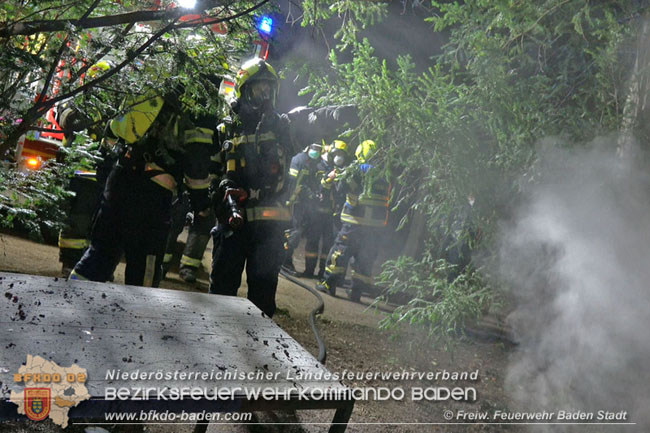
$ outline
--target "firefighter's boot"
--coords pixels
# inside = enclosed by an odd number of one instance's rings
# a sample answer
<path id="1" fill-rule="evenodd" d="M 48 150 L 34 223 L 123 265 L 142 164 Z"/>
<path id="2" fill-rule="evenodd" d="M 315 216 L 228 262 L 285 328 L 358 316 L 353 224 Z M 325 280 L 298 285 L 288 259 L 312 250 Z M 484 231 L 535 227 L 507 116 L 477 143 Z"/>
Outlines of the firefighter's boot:
<path id="1" fill-rule="evenodd" d="M 180 270 L 179 271 L 179 275 L 182 280 L 188 283 L 195 283 L 197 280 L 198 270 L 199 269 L 191 266 L 182 266 Z"/>
<path id="2" fill-rule="evenodd" d="M 336 286 L 326 281 L 322 281 L 316 285 L 316 289 L 321 292 L 330 294 L 332 296 L 336 296 Z"/>

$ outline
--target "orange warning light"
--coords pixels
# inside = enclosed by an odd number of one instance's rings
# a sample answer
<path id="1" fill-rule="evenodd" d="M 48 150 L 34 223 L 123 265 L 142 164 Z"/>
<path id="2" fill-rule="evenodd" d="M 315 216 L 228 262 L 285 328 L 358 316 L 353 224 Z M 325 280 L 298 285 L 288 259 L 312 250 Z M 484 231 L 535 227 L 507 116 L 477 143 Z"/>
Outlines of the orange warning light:
<path id="1" fill-rule="evenodd" d="M 38 158 L 34 157 L 31 157 L 27 159 L 26 163 L 29 168 L 34 170 L 40 168 L 41 162 Z"/>

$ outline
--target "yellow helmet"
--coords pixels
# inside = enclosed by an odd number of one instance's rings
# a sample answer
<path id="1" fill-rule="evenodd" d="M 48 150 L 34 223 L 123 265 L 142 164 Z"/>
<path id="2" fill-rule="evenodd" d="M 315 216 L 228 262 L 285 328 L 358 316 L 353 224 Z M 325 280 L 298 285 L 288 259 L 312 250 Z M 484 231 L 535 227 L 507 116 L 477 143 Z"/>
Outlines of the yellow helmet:
<path id="1" fill-rule="evenodd" d="M 376 151 L 377 147 L 376 143 L 372 140 L 366 140 L 357 146 L 355 153 L 356 158 L 359 162 L 364 163 L 368 161 Z"/>
<path id="2" fill-rule="evenodd" d="M 235 94 L 237 98 L 241 100 L 242 96 L 248 103 L 255 103 L 256 94 L 254 93 L 252 85 L 259 82 L 265 82 L 270 84 L 269 94 L 264 96 L 270 98 L 272 104 L 274 107 L 279 85 L 279 78 L 276 72 L 272 66 L 260 58 L 255 58 L 244 63 L 241 67 L 237 75 L 235 82 Z"/>
<path id="3" fill-rule="evenodd" d="M 348 151 L 348 146 L 346 142 L 342 140 L 334 140 L 332 144 L 332 150 L 339 150 L 343 151 L 347 153 Z"/>
<path id="4" fill-rule="evenodd" d="M 88 68 L 88 76 L 92 79 L 94 79 L 111 69 L 112 65 L 111 62 L 102 60 L 94 64 Z"/>
<path id="5" fill-rule="evenodd" d="M 346 165 L 350 162 L 350 156 L 348 152 L 348 146 L 346 142 L 342 140 L 334 140 L 328 149 L 328 160 L 330 164 L 333 164 L 339 167 Z"/>

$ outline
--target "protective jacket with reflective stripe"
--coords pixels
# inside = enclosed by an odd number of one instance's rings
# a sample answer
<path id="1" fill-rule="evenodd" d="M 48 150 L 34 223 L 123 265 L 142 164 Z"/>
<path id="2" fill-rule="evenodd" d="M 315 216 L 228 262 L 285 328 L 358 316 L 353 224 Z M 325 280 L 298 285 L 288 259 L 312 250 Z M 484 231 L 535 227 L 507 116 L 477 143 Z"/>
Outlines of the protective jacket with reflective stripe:
<path id="1" fill-rule="evenodd" d="M 287 121 L 274 113 L 268 113 L 261 119 L 242 119 L 220 124 L 217 128 L 217 142 L 222 150 L 211 158 L 216 170 L 216 175 L 213 185 L 218 185 L 220 181 L 226 179 L 247 191 L 248 197 L 243 205 L 247 221 L 271 220 L 284 221 L 291 220 L 288 211 L 283 204 L 286 200 L 287 190 L 286 178 L 293 147 L 290 141 Z M 223 143 L 228 140 L 232 143 L 231 149 L 223 149 Z"/>
<path id="2" fill-rule="evenodd" d="M 320 187 L 320 179 L 323 175 L 322 168 L 319 173 L 319 161 L 310 158 L 306 152 L 300 152 L 291 159 L 289 174 L 288 188 L 290 192 L 289 204 L 303 203 L 308 204 L 315 202 L 315 198 L 319 195 Z"/>
<path id="3" fill-rule="evenodd" d="M 378 176 L 372 165 L 368 164 L 361 164 L 357 166 L 352 166 L 347 169 L 355 171 L 348 178 L 346 182 L 347 193 L 346 200 L 341 212 L 341 221 L 352 224 L 373 227 L 382 227 L 387 225 L 388 221 L 388 213 L 390 193 L 390 184 L 382 177 Z"/>
<path id="4" fill-rule="evenodd" d="M 186 113 L 178 113 L 173 105 L 166 103 L 162 97 L 148 98 L 143 102 L 134 106 L 134 110 L 141 109 L 136 113 L 127 113 L 121 117 L 112 121 L 108 131 L 130 146 L 124 158 L 134 167 L 142 167 L 143 174 L 162 187 L 176 193 L 179 185 L 184 184 L 190 194 L 190 200 L 194 210 L 202 211 L 209 206 L 208 188 L 210 183 L 209 172 L 210 156 L 215 153 L 214 134 L 212 127 L 216 122 L 213 117 L 207 116 L 191 119 Z"/>

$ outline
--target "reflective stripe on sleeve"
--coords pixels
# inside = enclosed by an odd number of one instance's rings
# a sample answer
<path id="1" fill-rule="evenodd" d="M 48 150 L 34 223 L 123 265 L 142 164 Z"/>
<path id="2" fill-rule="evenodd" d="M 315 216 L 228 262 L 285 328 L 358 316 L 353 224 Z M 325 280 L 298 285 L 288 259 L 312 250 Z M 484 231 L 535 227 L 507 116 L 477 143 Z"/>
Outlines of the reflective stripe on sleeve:
<path id="1" fill-rule="evenodd" d="M 192 129 L 185 131 L 185 144 L 196 143 L 204 143 L 211 144 L 213 140 L 213 131 L 208 128 L 204 128 L 199 127 Z"/>
<path id="2" fill-rule="evenodd" d="M 75 270 L 73 270 L 70 275 L 69 278 L 71 280 L 89 281 L 89 279 L 80 274 Z"/>
<path id="3" fill-rule="evenodd" d="M 232 139 L 233 144 L 237 146 L 238 145 L 244 143 L 255 143 L 255 134 L 248 134 L 250 135 L 237 136 Z M 259 135 L 259 141 L 273 140 L 277 136 L 272 132 L 266 132 Z"/>
<path id="4" fill-rule="evenodd" d="M 190 189 L 196 190 L 205 189 L 209 188 L 210 184 L 210 178 L 209 176 L 205 178 L 201 179 L 195 179 L 191 178 L 186 175 L 184 177 L 184 182 L 186 186 Z"/>
<path id="5" fill-rule="evenodd" d="M 166 189 L 170 190 L 172 192 L 176 190 L 177 185 L 176 181 L 172 175 L 168 173 L 163 173 L 150 177 L 152 181 Z M 156 164 L 152 162 L 145 163 L 145 173 L 151 171 L 166 171 Z"/>

